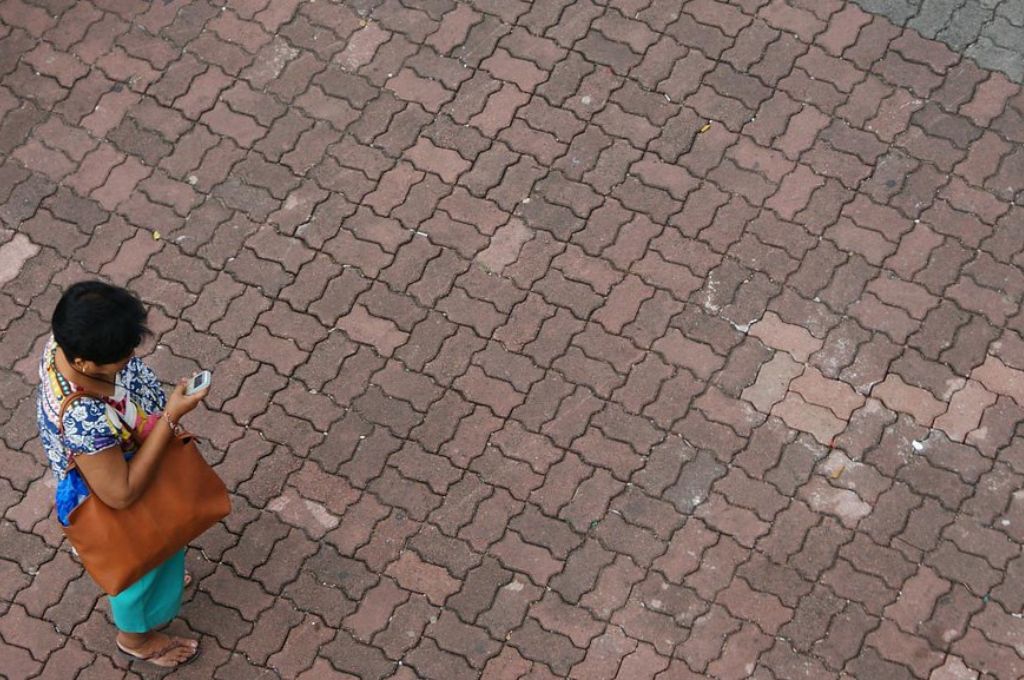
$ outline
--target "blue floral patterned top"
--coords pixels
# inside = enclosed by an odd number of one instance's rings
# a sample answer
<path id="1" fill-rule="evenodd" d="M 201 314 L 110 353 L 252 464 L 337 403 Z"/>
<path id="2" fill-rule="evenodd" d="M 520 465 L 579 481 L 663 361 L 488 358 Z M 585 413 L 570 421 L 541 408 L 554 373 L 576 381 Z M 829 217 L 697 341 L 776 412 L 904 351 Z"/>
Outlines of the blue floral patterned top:
<path id="1" fill-rule="evenodd" d="M 64 417 L 64 435 L 62 439 L 57 421 L 63 400 L 80 389 L 57 370 L 55 363 L 56 344 L 52 337 L 44 350 L 39 369 L 40 381 L 37 398 L 37 419 L 41 440 L 51 469 L 57 480 L 56 507 L 59 521 L 66 526 L 70 514 L 90 493 L 77 467 L 68 470 L 69 456 L 90 455 L 118 446 L 128 459 L 136 449 L 131 431 L 142 432 L 147 429 L 147 419 L 165 409 L 166 397 L 156 376 L 146 364 L 134 356 L 118 374 L 114 396 L 101 399 L 79 398 L 68 408 Z"/>

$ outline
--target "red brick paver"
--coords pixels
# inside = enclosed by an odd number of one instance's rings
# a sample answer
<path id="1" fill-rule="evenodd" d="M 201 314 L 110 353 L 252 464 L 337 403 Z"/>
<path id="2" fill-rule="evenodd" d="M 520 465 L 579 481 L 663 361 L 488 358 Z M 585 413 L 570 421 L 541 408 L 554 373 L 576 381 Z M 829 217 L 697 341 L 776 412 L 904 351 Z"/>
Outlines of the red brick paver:
<path id="1" fill-rule="evenodd" d="M 1024 474 L 1024 269 L 1024 93 L 1004 77 L 841 0 L 631 0 L 592 2 L 191 2 L 8 0 L 0 9 L 0 671 L 11 678 L 137 677 L 113 652 L 108 608 L 68 551 L 52 516 L 52 485 L 35 436 L 33 383 L 49 312 L 66 283 L 96 274 L 132 287 L 152 306 L 150 362 L 168 380 L 203 366 L 216 375 L 206 409 L 189 417 L 234 496 L 234 514 L 195 543 L 188 559 L 197 579 L 174 630 L 202 636 L 204 657 L 174 677 L 597 679 L 1023 678 Z"/>

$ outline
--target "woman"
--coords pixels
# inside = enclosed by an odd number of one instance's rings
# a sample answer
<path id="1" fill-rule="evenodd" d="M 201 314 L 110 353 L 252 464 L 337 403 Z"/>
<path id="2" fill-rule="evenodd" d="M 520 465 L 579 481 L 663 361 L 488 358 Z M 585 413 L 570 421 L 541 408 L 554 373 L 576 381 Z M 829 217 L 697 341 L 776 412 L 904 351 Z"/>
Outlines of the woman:
<path id="1" fill-rule="evenodd" d="M 194 409 L 206 394 L 206 390 L 186 397 L 184 379 L 167 399 L 153 372 L 133 353 L 149 333 L 146 323 L 147 312 L 138 298 L 129 291 L 97 281 L 76 282 L 62 296 L 52 316 L 52 336 L 41 357 L 37 415 L 42 443 L 57 481 L 56 508 L 59 521 L 66 526 L 72 510 L 92 492 L 106 505 L 120 509 L 130 506 L 143 493 L 153 477 L 159 457 L 185 415 Z M 116 644 L 121 653 L 164 667 L 175 667 L 193 660 L 199 652 L 198 640 L 169 636 L 156 630 L 177 616 L 186 579 L 183 550 L 109 600 L 117 631 Z M 70 404 L 63 418 L 63 436 L 58 421 L 63 401 L 77 391 L 88 391 L 102 398 L 80 397 Z M 132 430 L 143 443 L 136 446 Z"/>

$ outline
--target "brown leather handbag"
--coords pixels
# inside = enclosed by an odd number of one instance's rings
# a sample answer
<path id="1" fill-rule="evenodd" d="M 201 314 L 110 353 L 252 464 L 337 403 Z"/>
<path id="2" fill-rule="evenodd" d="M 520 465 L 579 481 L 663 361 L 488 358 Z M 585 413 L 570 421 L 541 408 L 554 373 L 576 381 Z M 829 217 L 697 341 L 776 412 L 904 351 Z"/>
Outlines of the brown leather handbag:
<path id="1" fill-rule="evenodd" d="M 191 434 L 172 437 L 160 456 L 152 480 L 137 500 L 125 509 L 112 509 L 92 493 L 70 513 L 68 526 L 62 528 L 76 550 L 85 569 L 99 586 L 110 595 L 117 595 L 230 513 L 230 500 L 224 483 L 203 458 Z M 103 399 L 97 395 L 82 391 L 65 398 L 60 411 L 58 426 L 63 439 L 63 421 L 66 410 L 72 401 L 85 397 Z M 69 456 L 69 470 L 75 461 Z"/>

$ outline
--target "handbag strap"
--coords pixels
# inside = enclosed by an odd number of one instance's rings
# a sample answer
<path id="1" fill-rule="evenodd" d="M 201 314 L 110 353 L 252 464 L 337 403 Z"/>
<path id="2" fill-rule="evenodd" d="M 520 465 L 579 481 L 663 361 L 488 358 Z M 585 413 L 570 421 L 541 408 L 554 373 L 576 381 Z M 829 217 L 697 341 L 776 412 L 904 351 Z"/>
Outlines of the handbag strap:
<path id="1" fill-rule="evenodd" d="M 90 398 L 102 400 L 100 396 L 89 391 L 81 390 L 73 393 L 65 397 L 61 403 L 58 416 L 58 430 L 61 441 L 64 447 L 65 457 L 65 464 L 66 470 L 70 471 L 76 467 L 74 457 L 70 450 L 64 437 L 65 433 L 64 418 L 68 408 L 76 401 L 83 398 Z"/>
<path id="2" fill-rule="evenodd" d="M 105 405 L 109 405 L 104 397 L 98 393 L 87 390 L 77 390 L 63 399 L 60 408 L 58 416 L 58 429 L 61 440 L 65 447 L 65 452 L 66 466 L 68 470 L 75 468 L 74 458 L 68 449 L 67 443 L 64 439 L 65 430 L 64 421 L 64 417 L 68 409 L 74 401 L 84 398 L 90 398 L 99 401 Z M 133 428 L 129 427 L 120 414 L 114 409 L 122 425 L 127 428 L 133 440 L 138 445 L 142 444 L 138 441 L 137 435 Z"/>
<path id="3" fill-rule="evenodd" d="M 83 398 L 91 398 L 106 403 L 102 396 L 93 392 L 85 390 L 77 390 L 62 400 L 58 416 L 58 427 L 60 436 L 63 438 L 65 429 L 64 424 L 64 417 L 67 410 L 74 401 Z"/>

